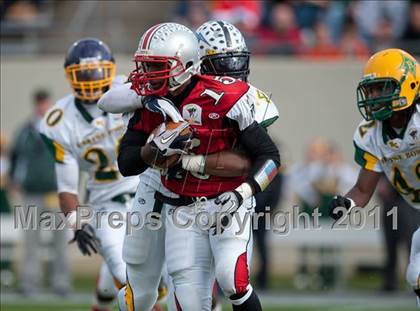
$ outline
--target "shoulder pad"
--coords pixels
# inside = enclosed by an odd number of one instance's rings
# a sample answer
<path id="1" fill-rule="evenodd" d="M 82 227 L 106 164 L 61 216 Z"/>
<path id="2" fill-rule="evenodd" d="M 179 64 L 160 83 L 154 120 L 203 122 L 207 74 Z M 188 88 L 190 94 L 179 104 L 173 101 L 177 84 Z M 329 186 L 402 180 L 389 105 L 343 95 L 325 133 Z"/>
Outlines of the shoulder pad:
<path id="1" fill-rule="evenodd" d="M 354 134 L 353 141 L 355 149 L 355 161 L 362 167 L 366 169 L 378 172 L 382 172 L 381 166 L 379 160 L 380 156 L 376 154 L 377 152 L 375 146 L 375 135 L 378 125 L 377 121 L 362 121 L 357 128 Z"/>
<path id="2" fill-rule="evenodd" d="M 262 91 L 256 88 L 251 85 L 251 89 L 254 91 L 256 102 L 255 111 L 256 109 L 255 120 L 264 127 L 267 127 L 274 123 L 279 117 L 279 112 L 276 106 L 272 100 L 271 101 L 271 96 L 269 96 Z"/>

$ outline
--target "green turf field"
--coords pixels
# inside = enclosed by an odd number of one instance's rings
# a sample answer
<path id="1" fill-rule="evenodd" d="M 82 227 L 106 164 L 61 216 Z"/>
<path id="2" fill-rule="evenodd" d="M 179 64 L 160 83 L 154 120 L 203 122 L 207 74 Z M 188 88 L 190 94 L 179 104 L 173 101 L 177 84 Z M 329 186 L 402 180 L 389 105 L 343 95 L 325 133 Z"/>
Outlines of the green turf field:
<path id="1" fill-rule="evenodd" d="M 264 306 L 264 311 L 305 311 L 309 310 L 314 311 L 378 311 L 396 310 L 394 308 L 374 307 L 364 306 L 360 305 L 344 306 L 329 306 L 327 305 L 310 307 L 312 306 L 299 306 L 293 305 L 287 306 L 281 305 L 283 306 Z M 58 305 L 50 304 L 46 305 L 40 304 L 32 305 L 23 305 L 16 304 L 12 305 L 2 305 L 0 310 L 9 311 L 42 311 L 46 310 L 63 311 L 83 311 L 90 310 L 88 305 L 84 304 L 78 304 Z M 415 307 L 411 308 L 407 306 L 406 308 L 398 308 L 398 311 L 415 311 Z M 227 305 L 223 310 L 232 310 Z"/>
<path id="2" fill-rule="evenodd" d="M 264 311 L 304 311 L 308 310 L 321 311 L 416 311 L 414 295 L 409 292 L 402 280 L 399 288 L 404 289 L 395 295 L 376 292 L 382 283 L 379 275 L 370 274 L 368 275 L 360 275 L 346 280 L 346 287 L 351 290 L 339 293 L 332 291 L 311 290 L 307 291 L 298 291 L 293 288 L 293 280 L 289 278 L 271 278 L 270 283 L 271 291 L 260 295 Z M 0 311 L 90 311 L 90 303 L 93 299 L 92 289 L 95 285 L 92 277 L 79 277 L 74 280 L 75 294 L 64 298 L 45 293 L 35 299 L 29 299 L 19 295 L 16 291 L 2 292 Z M 232 310 L 229 305 L 225 304 L 223 311 Z M 113 310 L 118 311 L 117 306 Z"/>

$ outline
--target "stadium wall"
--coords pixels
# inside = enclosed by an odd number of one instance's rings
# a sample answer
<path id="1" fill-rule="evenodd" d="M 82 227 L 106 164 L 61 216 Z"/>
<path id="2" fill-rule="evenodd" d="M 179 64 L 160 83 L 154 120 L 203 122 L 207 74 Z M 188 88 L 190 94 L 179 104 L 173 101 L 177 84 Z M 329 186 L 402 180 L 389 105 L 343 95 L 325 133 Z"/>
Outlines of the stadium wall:
<path id="1" fill-rule="evenodd" d="M 361 117 L 357 109 L 355 100 L 356 96 L 355 89 L 362 70 L 362 64 L 357 62 L 315 62 L 275 57 L 277 58 L 253 58 L 251 81 L 274 99 L 280 112 L 280 119 L 273 126 L 270 132 L 281 146 L 282 151 L 283 163 L 291 164 L 302 159 L 305 146 L 315 137 L 320 136 L 335 140 L 343 150 L 346 160 L 352 161 L 353 154 L 352 135 Z M 47 87 L 52 93 L 55 100 L 68 93 L 70 89 L 64 76 L 62 55 L 43 57 L 2 57 L 1 64 L 1 130 L 9 137 L 31 112 L 31 94 L 38 87 Z M 130 61 L 131 55 L 117 55 L 117 72 L 127 74 L 133 66 Z"/>

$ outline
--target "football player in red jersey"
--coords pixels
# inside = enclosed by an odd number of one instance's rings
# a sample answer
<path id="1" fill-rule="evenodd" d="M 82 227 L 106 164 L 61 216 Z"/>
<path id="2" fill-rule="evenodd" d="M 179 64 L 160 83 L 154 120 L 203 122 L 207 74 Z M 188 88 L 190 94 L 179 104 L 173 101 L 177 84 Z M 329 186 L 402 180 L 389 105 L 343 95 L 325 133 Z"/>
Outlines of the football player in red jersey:
<path id="1" fill-rule="evenodd" d="M 249 220 L 245 230 L 241 230 L 237 217 L 233 218 L 231 226 L 221 233 L 203 229 L 195 223 L 187 229 L 181 229 L 175 220 L 190 221 L 198 212 L 237 214 L 242 218 L 253 209 L 253 195 L 264 190 L 276 174 L 280 163 L 278 151 L 265 130 L 254 121 L 255 107 L 255 96 L 250 91 L 250 86 L 244 82 L 227 77 L 213 77 L 197 75 L 199 68 L 198 45 L 194 34 L 187 28 L 179 24 L 167 23 L 154 26 L 143 35 L 135 56 L 137 68 L 131 75 L 132 86 L 139 95 L 146 96 L 148 101 L 155 101 L 164 96 L 171 100 L 182 113 L 182 117 L 188 121 L 195 135 L 192 140 L 178 136 L 180 130 L 163 130 L 153 138 L 152 143 L 164 155 L 183 153 L 183 142 L 191 143 L 191 153 L 204 157 L 208 154 L 231 149 L 239 143 L 251 157 L 253 163 L 248 177 L 222 177 L 184 171 L 170 178 L 162 176 L 162 183 L 174 194 L 169 196 L 158 194 L 156 198 L 166 204 L 166 251 L 168 270 L 174 282 L 177 299 L 181 310 L 209 310 L 212 267 L 214 261 L 216 278 L 224 293 L 231 300 L 234 310 L 261 310 L 261 305 L 249 282 L 248 260 L 251 235 Z M 148 158 L 146 141 L 149 135 L 163 120 L 161 115 L 145 110 L 135 112 L 121 142 L 119 153 L 119 167 L 123 175 L 137 175 L 153 164 Z"/>
<path id="2" fill-rule="evenodd" d="M 119 292 L 119 306 L 122 311 L 140 307 L 146 310 L 153 304 L 160 273 L 164 258 L 164 236 L 160 231 L 164 231 L 164 226 L 158 231 L 151 231 L 144 228 L 137 230 L 125 237 L 123 257 L 127 264 L 127 281 L 130 285 Z M 239 30 L 229 23 L 220 21 L 210 21 L 203 24 L 196 32 L 199 39 L 201 63 L 201 73 L 219 76 L 233 76 L 246 82 L 249 74 L 249 53 L 244 39 Z M 101 97 L 98 106 L 105 111 L 111 113 L 125 113 L 126 118 L 130 118 L 132 111 L 144 108 L 162 113 L 168 119 L 175 121 L 181 121 L 182 117 L 174 106 L 166 100 L 160 98 L 156 101 L 144 103 L 143 96 L 139 96 L 131 88 L 131 81 L 119 87 L 114 88 Z M 182 160 L 178 165 L 187 170 L 219 176 L 236 176 L 245 174 L 249 171 L 250 161 L 246 156 L 234 150 L 229 150 L 205 156 L 199 155 L 182 155 Z M 155 209 L 154 191 L 162 191 L 158 170 L 148 169 L 140 175 L 139 184 L 132 211 L 145 216 L 149 212 Z M 270 98 L 257 88 L 250 86 L 258 101 L 256 105 L 255 121 L 267 129 L 278 117 L 277 108 Z M 257 206 L 276 206 L 268 201 L 279 188 L 279 178 L 275 178 L 265 191 L 260 193 L 255 197 Z M 215 290 L 213 292 L 212 310 L 220 310 Z M 169 310 L 176 310 L 170 285 L 168 294 L 172 294 L 168 302 Z M 163 273 L 164 284 L 172 284 L 166 273 Z M 153 249 L 148 241 L 153 238 Z"/>

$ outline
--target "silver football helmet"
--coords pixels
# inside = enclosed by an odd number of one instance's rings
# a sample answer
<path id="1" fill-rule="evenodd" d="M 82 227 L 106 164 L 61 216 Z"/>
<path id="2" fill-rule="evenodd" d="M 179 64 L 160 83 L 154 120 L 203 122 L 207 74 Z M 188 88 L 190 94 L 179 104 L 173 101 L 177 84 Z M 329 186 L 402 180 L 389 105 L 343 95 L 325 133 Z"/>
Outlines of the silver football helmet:
<path id="1" fill-rule="evenodd" d="M 249 65 L 250 55 L 244 38 L 240 31 L 233 25 L 224 21 L 208 21 L 199 27 L 196 32 L 199 44 L 199 48 L 200 58 L 202 62 L 201 67 L 201 73 L 204 74 L 221 76 L 222 75 L 235 77 L 246 81 L 249 74 Z"/>
<path id="2" fill-rule="evenodd" d="M 153 95 L 164 96 L 169 92 L 175 90 L 188 81 L 192 75 L 199 73 L 200 65 L 200 60 L 198 50 L 198 42 L 194 33 L 188 28 L 180 24 L 174 23 L 163 23 L 154 26 L 147 30 L 143 35 L 140 40 L 138 48 L 134 56 L 134 61 L 136 64 L 136 69 L 130 74 L 130 80 L 132 83 L 132 88 L 140 95 Z"/>

